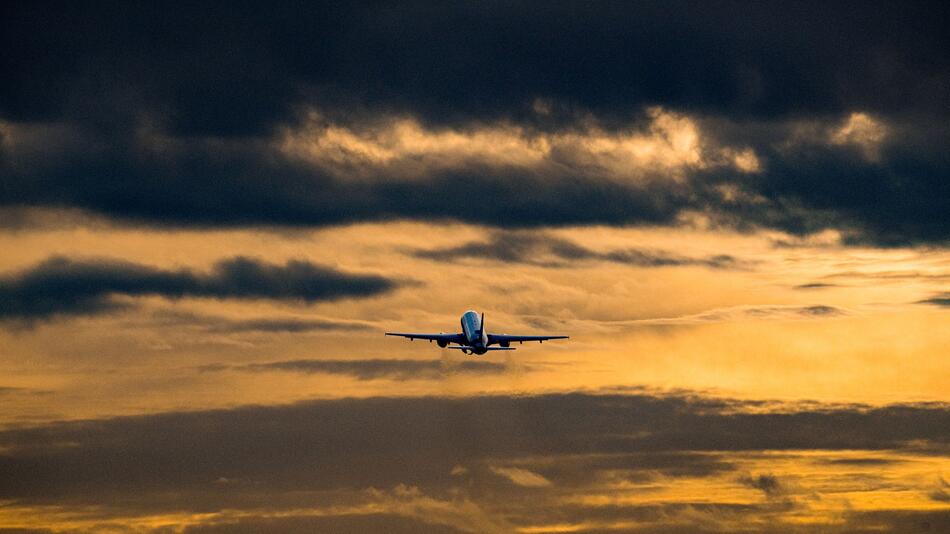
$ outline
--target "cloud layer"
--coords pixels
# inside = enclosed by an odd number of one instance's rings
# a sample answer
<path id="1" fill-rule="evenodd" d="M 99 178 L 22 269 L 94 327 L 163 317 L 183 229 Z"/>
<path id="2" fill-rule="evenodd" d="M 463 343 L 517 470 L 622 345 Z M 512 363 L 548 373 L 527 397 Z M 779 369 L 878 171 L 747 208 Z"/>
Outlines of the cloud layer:
<path id="1" fill-rule="evenodd" d="M 289 261 L 283 265 L 268 264 L 251 258 L 239 257 L 218 261 L 209 273 L 196 273 L 186 269 L 166 270 L 122 261 L 106 260 L 73 260 L 62 257 L 52 257 L 33 267 L 0 279 L 0 318 L 37 319 L 59 314 L 69 315 L 102 313 L 121 305 L 111 299 L 116 295 L 136 296 L 143 295 L 156 295 L 172 298 L 194 297 L 207 298 L 276 299 L 307 302 L 353 297 L 366 297 L 392 290 L 398 283 L 380 276 L 348 274 L 304 261 Z"/>
<path id="2" fill-rule="evenodd" d="M 567 267 L 583 261 L 605 261 L 640 267 L 659 267 L 696 266 L 727 269 L 743 267 L 747 264 L 730 255 L 719 255 L 703 258 L 690 258 L 663 251 L 631 248 L 598 252 L 569 240 L 541 233 L 515 232 L 494 232 L 487 241 L 474 241 L 455 246 L 438 249 L 417 249 L 411 252 L 414 256 L 440 261 L 454 261 L 464 259 L 491 260 L 512 263 L 523 263 L 548 267 Z"/>
<path id="3" fill-rule="evenodd" d="M 504 364 L 495 362 L 466 360 L 456 362 L 432 360 L 376 359 L 347 360 L 332 359 L 299 359 L 291 360 L 235 365 L 215 365 L 203 366 L 200 370 L 215 372 L 228 370 L 249 372 L 276 371 L 292 372 L 306 374 L 318 373 L 347 375 L 362 380 L 389 379 L 401 381 L 438 379 L 448 375 L 461 374 L 479 375 L 504 373 L 509 367 Z"/>
<path id="4" fill-rule="evenodd" d="M 347 110 L 353 102 L 404 111 L 438 122 L 519 116 L 545 106 L 542 98 L 574 107 L 624 115 L 654 104 L 740 116 L 836 114 L 863 108 L 875 113 L 898 112 L 947 113 L 947 95 L 938 89 L 948 80 L 944 5 L 924 2 L 900 8 L 887 3 L 831 5 L 816 3 L 794 8 L 775 1 L 749 6 L 737 2 L 713 6 L 632 4 L 600 5 L 567 3 L 556 6 L 475 4 L 455 8 L 414 5 L 286 4 L 264 13 L 252 6 L 213 4 L 168 10 L 153 6 L 122 10 L 109 3 L 79 4 L 66 8 L 34 2 L 7 6 L 3 19 L 4 71 L 16 74 L 16 83 L 4 84 L 2 113 L 18 120 L 46 120 L 56 117 L 110 120 L 116 112 L 132 120 L 137 111 L 162 111 L 171 131 L 191 135 L 243 135 L 259 133 L 293 117 L 295 104 L 309 98 Z M 840 21 L 835 32 L 827 31 L 826 20 Z"/>
<path id="5" fill-rule="evenodd" d="M 197 525 L 233 524 L 249 528 L 260 521 L 299 520 L 343 521 L 343 516 L 392 515 L 374 517 L 382 525 L 419 521 L 465 531 L 508 531 L 540 524 L 570 524 L 587 533 L 625 520 L 653 532 L 689 527 L 722 531 L 739 522 L 751 527 L 766 519 L 793 526 L 797 517 L 814 517 L 816 531 L 838 525 L 857 529 L 868 517 L 824 514 L 838 487 L 787 472 L 782 458 L 794 458 L 799 469 L 864 470 L 861 459 L 891 458 L 891 484 L 909 484 L 899 475 L 901 462 L 938 460 L 950 446 L 950 414 L 944 406 L 816 406 L 755 413 L 756 404 L 698 396 L 556 394 L 462 398 L 385 398 L 305 402 L 296 405 L 153 415 L 94 421 L 70 422 L 0 432 L 0 498 L 16 500 L 17 506 L 61 505 L 60 511 L 102 504 L 93 516 L 101 520 L 162 516 Z M 719 500 L 703 502 L 682 492 L 694 480 L 721 485 Z M 628 501 L 644 492 L 665 496 L 668 504 Z M 936 489 L 925 484 L 916 488 L 922 500 Z M 880 510 L 885 525 L 901 516 Z M 745 472 L 752 466 L 782 473 Z M 689 509 L 720 512 L 690 515 Z M 747 500 L 743 506 L 729 505 L 729 500 Z M 946 513 L 932 518 L 946 523 Z M 266 493 L 267 508 L 259 508 Z"/>
<path id="6" fill-rule="evenodd" d="M 790 7 L 767 3 L 690 6 L 677 18 L 652 5 L 471 6 L 434 11 L 416 6 L 285 6 L 265 15 L 243 8 L 120 9 L 101 4 L 64 9 L 30 3 L 7 6 L 3 22 L 5 88 L 0 96 L 0 207 L 69 207 L 157 225 L 319 225 L 387 219 L 457 220 L 504 227 L 593 224 L 674 225 L 697 215 L 734 228 L 774 228 L 799 235 L 836 228 L 851 242 L 890 245 L 947 243 L 948 173 L 947 85 L 950 75 L 942 3 L 918 3 L 908 9 L 862 5 Z M 840 21 L 837 32 L 828 32 L 824 20 Z"/>

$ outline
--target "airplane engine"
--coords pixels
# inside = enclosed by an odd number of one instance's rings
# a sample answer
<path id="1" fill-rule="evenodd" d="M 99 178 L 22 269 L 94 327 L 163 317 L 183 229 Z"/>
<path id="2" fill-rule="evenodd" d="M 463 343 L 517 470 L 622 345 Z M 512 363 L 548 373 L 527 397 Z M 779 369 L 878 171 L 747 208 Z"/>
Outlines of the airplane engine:
<path id="1" fill-rule="evenodd" d="M 437 340 L 437 343 L 439 347 L 444 348 L 448 346 L 448 341 L 442 340 Z"/>
<path id="2" fill-rule="evenodd" d="M 499 344 L 501 347 L 506 348 L 510 347 L 510 341 L 500 341 Z"/>

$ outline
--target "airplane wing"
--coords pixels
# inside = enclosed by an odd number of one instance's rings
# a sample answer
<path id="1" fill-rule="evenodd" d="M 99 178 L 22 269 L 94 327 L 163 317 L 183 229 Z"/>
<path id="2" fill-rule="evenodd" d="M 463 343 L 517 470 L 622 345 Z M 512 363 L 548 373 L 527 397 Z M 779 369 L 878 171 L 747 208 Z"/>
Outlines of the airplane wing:
<path id="1" fill-rule="evenodd" d="M 431 341 L 439 341 L 447 343 L 455 343 L 464 344 L 465 340 L 464 335 L 460 333 L 441 333 L 437 334 L 421 333 L 406 333 L 386 332 L 384 335 L 405 337 L 411 340 L 420 339 Z"/>
<path id="2" fill-rule="evenodd" d="M 506 342 L 517 342 L 521 343 L 527 341 L 533 341 L 542 342 L 546 340 L 559 339 L 566 339 L 570 336 L 553 335 L 555 336 L 531 336 L 498 334 L 488 334 L 488 344 L 498 344 Z"/>

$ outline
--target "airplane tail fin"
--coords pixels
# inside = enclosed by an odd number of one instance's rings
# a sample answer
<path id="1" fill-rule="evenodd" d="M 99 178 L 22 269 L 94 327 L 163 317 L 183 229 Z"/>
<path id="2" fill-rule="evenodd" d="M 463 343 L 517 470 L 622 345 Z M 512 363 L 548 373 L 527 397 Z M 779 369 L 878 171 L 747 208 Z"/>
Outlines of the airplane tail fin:
<path id="1" fill-rule="evenodd" d="M 480 327 L 479 336 L 482 337 L 485 331 L 485 316 L 484 311 L 481 315 Z"/>

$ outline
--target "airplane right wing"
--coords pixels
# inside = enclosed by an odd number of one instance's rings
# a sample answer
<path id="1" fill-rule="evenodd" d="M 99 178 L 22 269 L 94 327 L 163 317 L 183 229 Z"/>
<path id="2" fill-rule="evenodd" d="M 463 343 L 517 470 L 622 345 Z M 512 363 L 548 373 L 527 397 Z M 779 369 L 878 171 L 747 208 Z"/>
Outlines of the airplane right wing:
<path id="1" fill-rule="evenodd" d="M 446 344 L 450 343 L 465 344 L 465 338 L 463 334 L 459 333 L 455 334 L 449 333 L 430 334 L 428 333 L 406 333 L 386 332 L 385 335 L 392 336 L 396 336 L 409 338 L 411 340 L 418 339 L 422 339 L 430 341 L 435 341 Z"/>
<path id="2" fill-rule="evenodd" d="M 489 344 L 496 344 L 516 342 L 522 343 L 527 341 L 529 342 L 533 341 L 542 342 L 546 340 L 559 339 L 568 339 L 568 336 L 558 335 L 526 335 L 528 336 L 520 335 L 494 334 L 488 334 L 488 340 Z"/>

